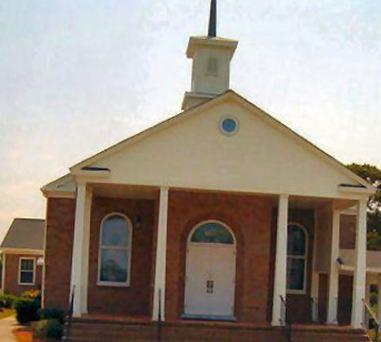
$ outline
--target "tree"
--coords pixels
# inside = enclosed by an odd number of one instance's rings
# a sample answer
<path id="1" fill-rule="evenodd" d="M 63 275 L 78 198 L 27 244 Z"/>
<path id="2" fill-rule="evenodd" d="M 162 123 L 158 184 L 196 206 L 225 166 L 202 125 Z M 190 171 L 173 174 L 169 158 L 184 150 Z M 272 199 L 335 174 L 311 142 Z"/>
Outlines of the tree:
<path id="1" fill-rule="evenodd" d="M 375 166 L 367 164 L 359 164 L 353 163 L 347 166 L 351 171 L 355 173 L 361 177 L 365 180 L 374 185 L 377 189 L 376 193 L 372 196 L 370 198 L 368 202 L 368 223 L 367 227 L 368 233 L 368 249 L 375 250 L 381 250 L 381 170 Z"/>

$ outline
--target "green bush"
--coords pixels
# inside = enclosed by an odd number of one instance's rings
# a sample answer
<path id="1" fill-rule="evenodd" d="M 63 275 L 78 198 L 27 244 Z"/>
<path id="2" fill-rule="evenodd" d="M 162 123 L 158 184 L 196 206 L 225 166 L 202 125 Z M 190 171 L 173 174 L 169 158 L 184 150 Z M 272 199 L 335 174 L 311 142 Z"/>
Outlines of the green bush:
<path id="1" fill-rule="evenodd" d="M 2 294 L 4 295 L 0 295 L 0 308 L 14 308 L 15 304 L 16 300 L 17 302 L 18 297 L 15 296 L 10 294 Z"/>
<path id="2" fill-rule="evenodd" d="M 63 331 L 63 327 L 62 325 L 58 320 L 54 319 L 44 319 L 46 320 L 41 320 L 37 322 L 32 323 L 33 333 L 33 337 L 41 339 L 48 338 L 60 339 L 62 336 Z"/>
<path id="3" fill-rule="evenodd" d="M 19 323 L 22 324 L 38 320 L 38 311 L 40 308 L 40 298 L 38 297 L 34 299 L 24 298 L 19 298 L 16 302 L 15 306 L 16 312 L 16 317 Z"/>
<path id="4" fill-rule="evenodd" d="M 40 309 L 38 312 L 39 319 L 42 320 L 47 320 L 54 319 L 58 321 L 62 324 L 63 324 L 65 315 L 65 311 L 59 308 L 43 308 L 45 309 Z"/>

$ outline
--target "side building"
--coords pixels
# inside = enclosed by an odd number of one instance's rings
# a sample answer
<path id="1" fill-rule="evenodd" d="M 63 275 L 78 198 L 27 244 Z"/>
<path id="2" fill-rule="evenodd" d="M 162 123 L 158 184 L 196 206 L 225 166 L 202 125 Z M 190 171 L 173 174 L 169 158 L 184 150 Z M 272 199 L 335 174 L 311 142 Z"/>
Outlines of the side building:
<path id="1" fill-rule="evenodd" d="M 26 290 L 39 290 L 42 286 L 42 271 L 44 251 L 43 245 L 44 241 L 45 222 L 43 219 L 15 218 L 8 230 L 0 246 L 0 251 L 2 255 L 3 264 L 1 284 L 1 292 L 19 295 Z"/>

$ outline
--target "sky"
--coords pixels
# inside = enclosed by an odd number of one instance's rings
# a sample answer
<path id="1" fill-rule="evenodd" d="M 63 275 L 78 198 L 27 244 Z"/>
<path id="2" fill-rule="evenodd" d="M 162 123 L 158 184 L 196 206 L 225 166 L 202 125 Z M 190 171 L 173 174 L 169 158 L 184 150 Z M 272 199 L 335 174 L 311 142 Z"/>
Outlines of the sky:
<path id="1" fill-rule="evenodd" d="M 131 135 L 180 112 L 182 98 L 185 91 L 190 89 L 191 63 L 186 59 L 185 52 L 189 35 L 206 35 L 209 10 L 209 0 L 104 0 L 100 1 L 80 0 L 1 0 L 0 5 L 0 185 L 0 239 L 15 217 L 44 217 L 46 202 L 40 191 L 41 186 L 65 174 L 70 166 Z M 370 163 L 381 167 L 381 1 L 372 0 L 218 0 L 218 36 L 240 40 L 231 68 L 231 88 L 250 100 L 342 162 Z"/>

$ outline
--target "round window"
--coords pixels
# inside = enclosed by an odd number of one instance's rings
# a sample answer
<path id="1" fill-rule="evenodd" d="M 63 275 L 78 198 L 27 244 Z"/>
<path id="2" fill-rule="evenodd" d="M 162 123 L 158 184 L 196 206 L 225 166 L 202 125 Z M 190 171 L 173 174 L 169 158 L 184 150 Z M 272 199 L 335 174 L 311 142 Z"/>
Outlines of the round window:
<path id="1" fill-rule="evenodd" d="M 227 135 L 232 135 L 237 132 L 238 127 L 238 123 L 236 119 L 229 117 L 222 119 L 220 123 L 220 128 L 223 133 Z"/>

